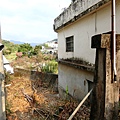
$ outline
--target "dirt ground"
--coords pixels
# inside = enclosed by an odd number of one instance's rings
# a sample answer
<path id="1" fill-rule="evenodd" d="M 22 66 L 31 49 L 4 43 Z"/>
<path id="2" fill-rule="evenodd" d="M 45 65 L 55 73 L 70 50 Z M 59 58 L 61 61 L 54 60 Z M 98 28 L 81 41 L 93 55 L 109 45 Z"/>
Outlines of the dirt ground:
<path id="1" fill-rule="evenodd" d="M 5 85 L 6 93 L 6 110 L 7 120 L 67 120 L 69 117 L 73 112 L 78 105 L 79 104 L 78 101 L 75 100 L 71 98 L 71 99 L 62 100 L 59 96 L 59 94 L 52 91 L 52 90 L 48 85 L 47 83 L 43 83 L 42 81 L 34 80 L 31 81 L 28 76 L 21 76 L 7 75 L 6 82 L 6 87 Z M 90 107 L 86 107 L 85 105 L 82 105 L 78 112 L 77 112 L 72 120 L 89 120 L 90 114 Z M 31 66 L 31 63 L 33 63 L 33 66 L 36 65 L 36 59 L 32 58 L 33 59 L 26 58 L 28 57 L 24 57 L 14 61 L 12 64 L 13 67 L 17 66 L 21 66 L 24 68 L 28 68 L 26 67 Z"/>
<path id="2" fill-rule="evenodd" d="M 52 91 L 50 87 L 45 83 L 43 83 L 40 81 L 35 81 L 37 80 L 32 81 L 28 78 L 25 76 L 21 76 L 23 77 L 16 76 L 16 77 L 12 75 L 7 78 L 5 87 L 6 89 L 6 108 L 7 120 L 67 120 L 71 114 L 72 114 L 76 107 L 77 107 L 78 103 L 77 101 L 72 99 L 66 100 L 64 100 L 60 99 L 59 94 Z M 90 108 L 87 108 L 84 104 L 77 113 L 73 119 L 74 120 L 89 120 L 90 112 Z"/>

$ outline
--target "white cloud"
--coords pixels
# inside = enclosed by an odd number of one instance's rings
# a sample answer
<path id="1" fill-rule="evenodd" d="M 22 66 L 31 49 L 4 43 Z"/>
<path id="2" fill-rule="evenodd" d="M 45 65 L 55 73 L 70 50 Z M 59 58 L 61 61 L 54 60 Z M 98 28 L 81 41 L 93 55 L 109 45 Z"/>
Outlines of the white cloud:
<path id="1" fill-rule="evenodd" d="M 27 41 L 28 42 L 33 42 L 42 43 L 46 41 L 51 40 L 57 37 L 56 33 L 53 30 L 53 21 L 60 13 L 62 9 L 70 4 L 71 0 L 33 0 L 0 0 L 0 17 L 2 33 L 2 37 L 3 39 L 7 39 L 18 40 L 23 42 Z"/>

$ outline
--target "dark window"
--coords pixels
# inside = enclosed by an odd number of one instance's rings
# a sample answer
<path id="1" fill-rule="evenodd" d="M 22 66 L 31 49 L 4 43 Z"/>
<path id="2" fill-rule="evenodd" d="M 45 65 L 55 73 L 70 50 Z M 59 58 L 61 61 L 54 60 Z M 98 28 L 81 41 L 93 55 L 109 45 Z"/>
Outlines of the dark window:
<path id="1" fill-rule="evenodd" d="M 74 37 L 72 36 L 68 37 L 66 39 L 66 52 L 74 52 Z"/>

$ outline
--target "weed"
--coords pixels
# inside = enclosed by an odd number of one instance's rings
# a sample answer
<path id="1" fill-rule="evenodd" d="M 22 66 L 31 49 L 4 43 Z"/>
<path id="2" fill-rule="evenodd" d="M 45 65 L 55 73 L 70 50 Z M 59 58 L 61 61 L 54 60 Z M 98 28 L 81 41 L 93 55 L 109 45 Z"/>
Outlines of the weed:
<path id="1" fill-rule="evenodd" d="M 5 79 L 5 84 L 9 84 L 11 80 L 10 74 L 8 72 L 4 71 Z"/>
<path id="2" fill-rule="evenodd" d="M 66 100 L 68 100 L 69 93 L 68 92 L 68 84 L 66 87 Z"/>
<path id="3" fill-rule="evenodd" d="M 11 114 L 12 113 L 11 108 L 11 104 L 7 102 L 9 101 L 6 101 L 6 102 L 6 111 L 7 115 Z"/>

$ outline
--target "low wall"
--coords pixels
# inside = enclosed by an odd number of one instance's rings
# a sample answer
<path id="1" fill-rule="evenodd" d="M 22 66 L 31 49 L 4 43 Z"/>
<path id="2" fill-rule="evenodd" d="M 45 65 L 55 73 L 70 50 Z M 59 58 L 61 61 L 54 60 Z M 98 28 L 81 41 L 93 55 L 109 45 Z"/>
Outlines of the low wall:
<path id="1" fill-rule="evenodd" d="M 34 81 L 35 80 L 40 80 L 40 81 L 48 83 L 48 87 L 51 87 L 52 88 L 54 92 L 58 92 L 58 75 L 56 74 L 48 73 L 44 73 L 36 71 L 32 71 L 24 69 L 19 68 L 15 68 L 14 71 L 14 76 L 21 76 L 19 77 L 24 76 L 31 78 L 29 79 Z"/>

